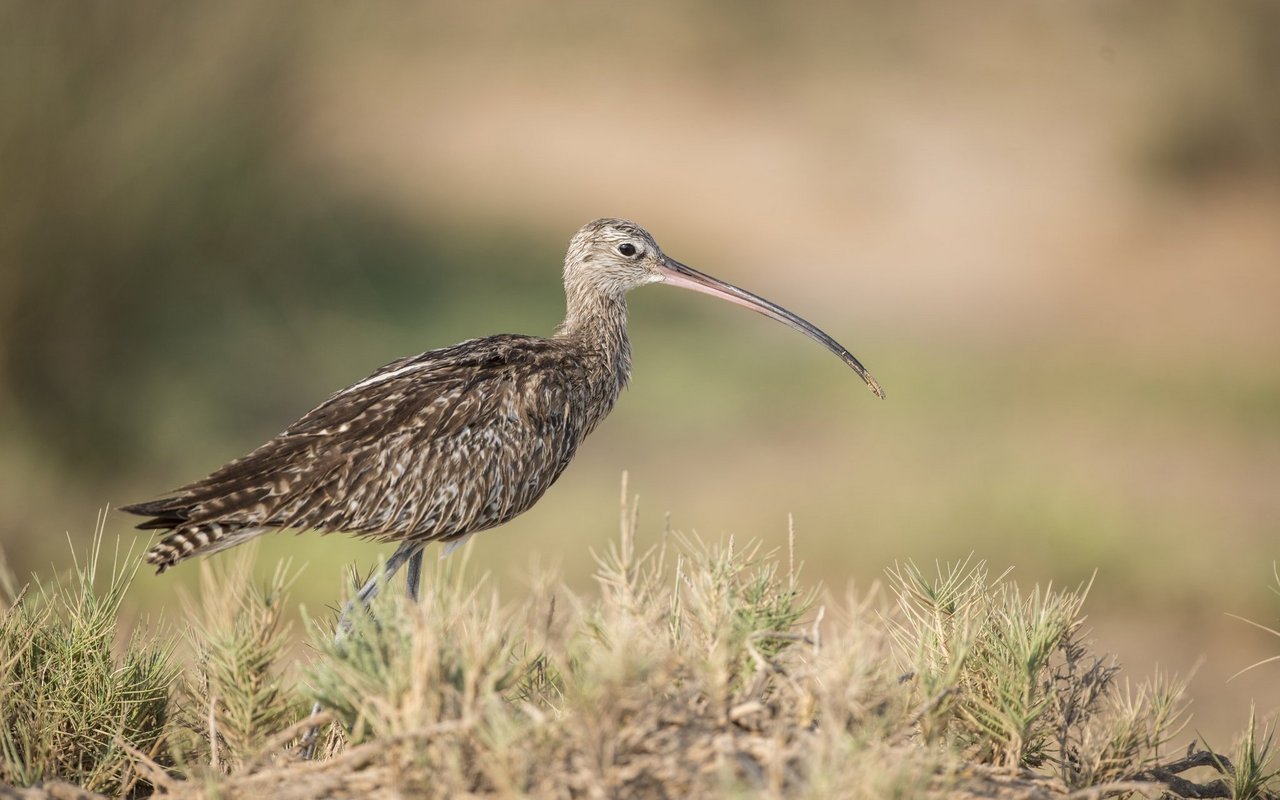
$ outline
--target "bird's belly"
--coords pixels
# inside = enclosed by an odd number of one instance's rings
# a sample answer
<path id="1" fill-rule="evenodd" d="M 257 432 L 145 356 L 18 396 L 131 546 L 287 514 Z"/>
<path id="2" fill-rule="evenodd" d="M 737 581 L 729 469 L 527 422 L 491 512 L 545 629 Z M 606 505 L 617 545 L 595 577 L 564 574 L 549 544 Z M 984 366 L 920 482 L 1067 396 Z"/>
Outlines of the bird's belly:
<path id="1" fill-rule="evenodd" d="M 434 441 L 417 447 L 408 441 L 382 465 L 380 501 L 369 518 L 358 524 L 359 532 L 389 540 L 443 541 L 499 525 L 528 510 L 558 478 L 576 450 L 577 441 L 565 441 L 563 437 L 524 436 L 502 428 L 487 428 L 452 436 L 448 447 L 438 447 Z"/>

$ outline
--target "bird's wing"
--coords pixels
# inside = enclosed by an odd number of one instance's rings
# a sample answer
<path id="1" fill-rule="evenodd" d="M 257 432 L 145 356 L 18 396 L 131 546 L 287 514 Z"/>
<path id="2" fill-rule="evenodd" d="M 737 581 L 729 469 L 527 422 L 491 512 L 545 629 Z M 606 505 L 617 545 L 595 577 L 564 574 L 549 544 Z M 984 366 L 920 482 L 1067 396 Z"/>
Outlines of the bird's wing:
<path id="1" fill-rule="evenodd" d="M 563 360 L 544 341 L 525 337 L 492 337 L 390 363 L 369 377 L 337 393 L 258 449 L 160 500 L 124 509 L 154 517 L 140 527 L 165 528 L 202 521 L 247 525 L 343 530 L 388 536 L 417 534 L 438 539 L 462 528 L 493 525 L 527 508 L 562 470 L 580 438 L 573 426 L 569 380 Z"/>
<path id="2" fill-rule="evenodd" d="M 437 350 L 420 355 L 398 359 L 380 368 L 367 378 L 333 394 L 325 402 L 308 412 L 271 440 L 246 455 L 229 462 L 201 480 L 182 486 L 155 500 L 121 507 L 122 511 L 156 518 L 140 524 L 140 528 L 166 528 L 178 523 L 202 519 L 213 519 L 235 508 L 244 508 L 282 488 L 277 482 L 286 477 L 289 465 L 297 465 L 315 457 L 316 444 L 327 435 L 330 427 L 336 429 L 357 419 L 376 398 L 375 392 L 355 391 L 391 379 L 403 380 L 408 368 L 417 365 L 428 366 Z M 431 369 L 421 369 L 425 387 L 431 383 Z"/>

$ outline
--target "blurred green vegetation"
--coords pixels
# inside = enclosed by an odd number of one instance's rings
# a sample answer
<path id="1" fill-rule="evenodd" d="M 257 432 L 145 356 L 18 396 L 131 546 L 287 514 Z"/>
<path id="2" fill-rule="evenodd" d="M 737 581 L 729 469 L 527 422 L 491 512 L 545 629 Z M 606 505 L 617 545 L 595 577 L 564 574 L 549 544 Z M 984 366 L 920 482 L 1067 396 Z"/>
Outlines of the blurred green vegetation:
<path id="1" fill-rule="evenodd" d="M 1222 611 L 1274 620 L 1265 586 L 1280 534 L 1280 336 L 1275 265 L 1280 257 L 1280 6 L 1269 0 L 922 5 L 818 3 L 802 14 L 781 3 L 660 2 L 637 9 L 578 2 L 555 11 L 508 1 L 476 11 L 429 3 L 411 9 L 325 8 L 304 3 L 184 5 L 142 1 L 111 5 L 28 0 L 0 4 L 0 542 L 21 574 L 66 553 L 57 531 L 86 537 L 96 509 L 153 496 L 250 449 L 325 396 L 393 358 L 493 332 L 549 333 L 563 307 L 557 268 L 572 229 L 596 215 L 632 214 L 678 257 L 792 307 L 849 345 L 884 383 L 890 399 L 879 404 L 818 347 L 740 311 L 656 287 L 633 298 L 634 385 L 555 490 L 530 514 L 478 542 L 477 557 L 506 581 L 535 557 L 562 561 L 571 584 L 588 580 L 592 547 L 612 524 L 618 474 L 626 467 L 653 514 L 670 510 L 673 527 L 781 541 L 793 512 L 813 579 L 871 581 L 892 561 L 982 557 L 1017 565 L 1023 578 L 1076 582 L 1101 569 L 1097 606 L 1130 614 L 1121 642 L 1150 630 L 1143 655 L 1184 670 L 1199 656 L 1167 641 L 1189 629 L 1230 640 L 1191 687 L 1201 697 L 1271 644 L 1223 622 Z M 309 535 L 268 537 L 264 561 L 300 552 L 311 565 L 297 595 L 314 606 L 335 601 L 344 563 L 371 564 L 375 546 Z M 185 577 L 139 578 L 143 604 L 166 604 Z M 1235 720 L 1245 691 L 1280 703 L 1273 685 L 1246 675 L 1223 713 Z"/>
<path id="2" fill-rule="evenodd" d="M 474 232 L 410 230 L 367 201 L 321 185 L 290 157 L 290 84 L 296 78 L 302 46 L 283 12 L 264 9 L 259 24 L 278 36 L 227 42 L 231 52 L 183 53 L 225 14 L 160 4 L 115 9 L 56 4 L 10 5 L 7 35 L 21 40 L 3 48 L 6 106 L 21 113 L 6 115 L 2 133 L 7 191 L 0 193 L 4 252 L 3 384 L 18 418 L 9 421 L 59 457 L 59 466 L 91 481 L 113 463 L 131 463 L 170 448 L 175 434 L 192 443 L 207 441 L 249 419 L 282 419 L 298 412 L 296 397 L 318 396 L 352 378 L 330 352 L 335 341 L 347 341 L 370 366 L 400 355 L 367 342 L 451 316 L 454 299 L 491 282 L 511 297 L 555 303 L 554 282 L 523 279 L 532 263 L 555 263 L 555 250 L 532 247 L 528 236 L 514 231 L 478 240 Z M 494 265 L 486 275 L 468 266 Z"/>

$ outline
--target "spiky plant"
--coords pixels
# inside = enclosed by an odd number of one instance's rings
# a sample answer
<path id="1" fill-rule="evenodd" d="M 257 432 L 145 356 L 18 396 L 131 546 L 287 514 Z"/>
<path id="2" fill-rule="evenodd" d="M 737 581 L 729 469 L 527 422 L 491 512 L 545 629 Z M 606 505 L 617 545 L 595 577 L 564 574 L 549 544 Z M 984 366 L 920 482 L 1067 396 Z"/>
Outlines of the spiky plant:
<path id="1" fill-rule="evenodd" d="M 14 591 L 15 580 L 5 579 L 6 608 L 0 622 L 0 783 L 24 785 L 57 778 L 106 794 L 128 795 L 141 791 L 132 753 L 156 754 L 162 745 L 171 710 L 168 697 L 177 672 L 170 643 L 136 630 L 116 654 L 117 622 L 122 600 L 141 562 L 130 552 L 115 555 L 109 571 L 101 575 L 103 534 L 101 517 L 87 553 L 77 559 L 67 579 Z"/>
<path id="2" fill-rule="evenodd" d="M 287 608 L 289 587 L 295 577 L 288 562 L 280 562 L 266 583 L 254 582 L 251 571 L 256 549 L 251 545 L 220 560 L 200 561 L 200 595 L 183 602 L 188 644 L 194 656 L 192 667 L 186 672 L 177 701 L 176 721 L 185 735 L 176 738 L 171 751 L 175 760 L 189 768 L 204 764 L 222 772 L 236 771 L 260 755 L 264 744 L 305 712 L 305 704 L 292 688 L 291 667 L 283 658 L 291 635 L 283 619 Z"/>

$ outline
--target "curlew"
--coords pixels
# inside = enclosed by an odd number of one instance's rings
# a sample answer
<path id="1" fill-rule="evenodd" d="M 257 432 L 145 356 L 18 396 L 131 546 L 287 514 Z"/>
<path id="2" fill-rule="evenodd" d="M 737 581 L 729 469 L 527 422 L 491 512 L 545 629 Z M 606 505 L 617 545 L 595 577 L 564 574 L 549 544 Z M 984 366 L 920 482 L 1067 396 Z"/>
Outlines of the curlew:
<path id="1" fill-rule="evenodd" d="M 812 324 L 768 300 L 697 271 L 665 255 L 648 232 L 625 220 L 601 219 L 587 224 L 572 237 L 563 266 L 567 316 L 550 338 L 505 334 L 481 338 L 394 361 L 332 396 L 262 446 L 160 499 L 123 507 L 124 511 L 150 518 L 137 527 L 164 532 L 145 557 L 161 573 L 189 557 L 219 552 L 274 529 L 344 532 L 399 544 L 382 571 L 386 581 L 408 561 L 408 592 L 417 597 L 423 548 L 430 542 L 447 543 L 446 553 L 478 532 L 500 525 L 530 508 L 560 476 L 581 444 L 613 407 L 630 374 L 631 352 L 626 329 L 626 294 L 650 283 L 664 283 L 702 292 L 745 307 L 793 327 L 826 346 L 858 374 L 879 398 L 882 388 L 850 352 Z M 357 595 L 365 604 L 378 589 L 376 574 Z"/>

